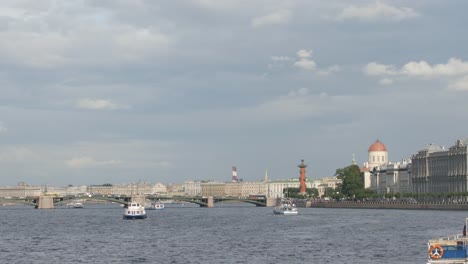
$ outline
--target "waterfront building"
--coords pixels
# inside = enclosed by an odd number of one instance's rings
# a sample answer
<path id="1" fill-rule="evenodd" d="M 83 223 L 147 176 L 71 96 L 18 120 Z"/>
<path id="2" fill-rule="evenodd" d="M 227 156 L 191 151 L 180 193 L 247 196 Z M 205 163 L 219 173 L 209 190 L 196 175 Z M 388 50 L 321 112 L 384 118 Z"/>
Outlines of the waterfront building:
<path id="1" fill-rule="evenodd" d="M 335 177 L 325 177 L 327 178 L 320 179 L 313 182 L 312 188 L 316 188 L 318 191 L 319 198 L 320 197 L 324 197 L 326 193 L 326 189 L 329 188 L 334 189 L 339 186 L 338 185 L 342 183 L 342 179 L 338 179 Z"/>
<path id="2" fill-rule="evenodd" d="M 379 194 L 393 193 L 394 194 L 398 193 L 402 194 L 412 192 L 412 182 L 410 178 L 411 160 L 405 160 L 402 162 L 392 163 L 390 162 L 387 164 L 376 167 L 373 168 L 372 175 L 372 186 L 371 188 Z"/>
<path id="3" fill-rule="evenodd" d="M 80 195 L 85 194 L 87 190 L 87 186 L 72 186 L 70 185 L 66 187 L 66 194 L 69 195 Z"/>
<path id="4" fill-rule="evenodd" d="M 279 198 L 284 198 L 283 191 L 286 188 L 300 188 L 300 179 L 298 178 L 288 178 L 290 179 L 282 180 L 274 180 L 267 182 L 267 195 L 268 197 Z M 310 179 L 305 179 L 306 188 L 313 188 L 313 181 Z"/>
<path id="5" fill-rule="evenodd" d="M 244 182 L 230 182 L 226 183 L 226 196 L 237 197 L 241 197 L 242 195 L 242 183 Z"/>
<path id="6" fill-rule="evenodd" d="M 187 196 L 201 196 L 201 181 L 185 181 L 184 184 L 184 194 Z"/>
<path id="7" fill-rule="evenodd" d="M 156 194 L 164 195 L 167 194 L 167 189 L 166 185 L 165 185 L 161 183 L 157 183 L 151 186 L 151 194 L 155 195 Z"/>
<path id="8" fill-rule="evenodd" d="M 202 196 L 226 196 L 226 184 L 225 182 L 211 181 L 209 182 L 205 182 L 201 183 L 201 192 Z"/>
<path id="9" fill-rule="evenodd" d="M 399 162 L 393 163 L 389 161 L 387 148 L 381 141 L 377 140 L 368 148 L 368 160 L 361 169 L 361 173 L 363 178 L 364 187 L 373 190 L 379 194 L 394 193 L 407 193 L 412 191 L 412 183 L 410 176 L 411 161 L 410 159 Z"/>
<path id="10" fill-rule="evenodd" d="M 95 195 L 109 195 L 113 194 L 113 186 L 110 184 L 107 184 L 103 185 L 92 185 L 88 186 L 87 191 L 89 193 Z"/>
<path id="11" fill-rule="evenodd" d="M 184 184 L 171 184 L 167 186 L 167 194 L 171 196 L 184 196 Z"/>
<path id="12" fill-rule="evenodd" d="M 388 152 L 386 146 L 381 142 L 377 139 L 368 149 L 368 161 L 364 163 L 364 167 L 361 167 L 361 171 L 363 178 L 364 188 L 370 188 L 374 189 L 376 187 L 371 185 L 371 178 L 372 170 L 376 167 L 381 166 L 387 164 L 388 158 Z"/>
<path id="13" fill-rule="evenodd" d="M 241 196 L 244 197 L 248 197 L 249 195 L 262 194 L 266 195 L 267 193 L 267 187 L 266 182 L 262 181 L 260 182 L 241 182 Z"/>
<path id="14" fill-rule="evenodd" d="M 38 196 L 42 194 L 42 191 L 40 187 L 34 186 L 30 186 L 24 182 L 20 182 L 17 186 L 8 186 L 0 187 L 0 197 L 25 197 Z"/>
<path id="15" fill-rule="evenodd" d="M 413 192 L 420 193 L 439 193 L 464 192 L 468 192 L 468 172 L 467 168 L 468 162 L 468 139 L 463 140 L 457 140 L 455 144 L 448 149 L 448 150 L 441 146 L 430 144 L 412 156 L 412 176 Z"/>

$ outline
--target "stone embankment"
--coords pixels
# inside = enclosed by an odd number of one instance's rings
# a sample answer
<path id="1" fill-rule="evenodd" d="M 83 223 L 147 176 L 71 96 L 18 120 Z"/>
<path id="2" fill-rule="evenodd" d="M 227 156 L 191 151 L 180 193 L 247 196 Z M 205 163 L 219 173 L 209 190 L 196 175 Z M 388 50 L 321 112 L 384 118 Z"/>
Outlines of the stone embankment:
<path id="1" fill-rule="evenodd" d="M 297 201 L 297 207 L 316 208 L 338 208 L 361 209 L 396 209 L 419 210 L 468 210 L 468 204 L 464 203 L 460 204 L 430 203 L 415 203 L 393 202 L 356 202 L 352 201 L 334 202 L 325 202 L 303 201 Z"/>

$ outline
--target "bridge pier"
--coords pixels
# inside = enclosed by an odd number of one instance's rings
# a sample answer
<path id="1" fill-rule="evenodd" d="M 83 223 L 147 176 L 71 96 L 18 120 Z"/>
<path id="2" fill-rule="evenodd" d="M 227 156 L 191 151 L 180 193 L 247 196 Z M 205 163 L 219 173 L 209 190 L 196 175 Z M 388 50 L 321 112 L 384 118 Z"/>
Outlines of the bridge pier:
<path id="1" fill-rule="evenodd" d="M 39 196 L 38 203 L 38 209 L 54 209 L 54 198 L 53 196 L 49 196 L 41 195 L 43 196 Z"/>
<path id="2" fill-rule="evenodd" d="M 213 196 L 209 196 L 207 202 L 207 207 L 209 208 L 213 208 L 214 206 L 214 200 Z"/>

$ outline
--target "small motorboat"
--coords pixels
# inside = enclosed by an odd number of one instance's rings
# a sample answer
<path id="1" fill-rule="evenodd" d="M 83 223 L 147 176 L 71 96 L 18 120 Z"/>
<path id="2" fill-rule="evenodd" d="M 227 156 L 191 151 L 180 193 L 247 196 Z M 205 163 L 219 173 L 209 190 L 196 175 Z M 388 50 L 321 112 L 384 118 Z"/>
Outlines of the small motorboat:
<path id="1" fill-rule="evenodd" d="M 79 202 L 71 202 L 73 203 L 68 203 L 67 206 L 67 208 L 72 208 L 76 209 L 80 208 L 84 208 L 83 204 Z"/>
<path id="2" fill-rule="evenodd" d="M 123 219 L 143 219 L 147 218 L 147 213 L 146 215 L 145 207 L 140 204 L 136 202 L 133 202 L 129 203 L 127 208 L 124 209 Z"/>
<path id="3" fill-rule="evenodd" d="M 274 213 L 274 214 L 287 215 L 297 215 L 298 213 L 298 211 L 296 205 L 290 201 L 281 201 L 281 203 L 273 209 Z"/>

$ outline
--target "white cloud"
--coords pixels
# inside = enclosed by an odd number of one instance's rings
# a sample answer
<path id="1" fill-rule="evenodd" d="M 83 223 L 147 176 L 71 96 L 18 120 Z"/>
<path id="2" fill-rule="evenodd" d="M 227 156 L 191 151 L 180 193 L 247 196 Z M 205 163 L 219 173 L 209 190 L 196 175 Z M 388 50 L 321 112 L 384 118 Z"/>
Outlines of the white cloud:
<path id="1" fill-rule="evenodd" d="M 450 90 L 459 91 L 468 91 L 468 76 L 465 76 L 460 79 L 456 80 L 456 81 L 449 85 L 448 89 Z"/>
<path id="2" fill-rule="evenodd" d="M 312 50 L 308 50 L 302 49 L 297 52 L 297 56 L 300 58 L 307 58 L 312 56 L 313 51 Z"/>
<path id="3" fill-rule="evenodd" d="M 96 64 L 98 65 L 140 61 L 144 62 L 152 59 L 156 56 L 166 53 L 173 42 L 173 38 L 166 34 L 156 25 L 146 27 L 141 25 L 129 24 L 124 21 L 113 21 L 109 18 L 119 14 L 117 10 L 95 8 L 93 4 L 89 6 L 81 2 L 68 3 L 64 4 L 60 1 L 45 1 L 44 5 L 40 5 L 44 10 L 36 10 L 30 5 L 25 9 L 0 7 L 0 17 L 8 17 L 7 26 L 0 31 L 0 58 L 5 61 L 37 68 L 47 68 L 71 65 Z"/>
<path id="4" fill-rule="evenodd" d="M 432 66 L 425 61 L 414 62 L 410 62 L 404 65 L 401 70 L 402 74 L 413 76 L 433 77 L 434 76 L 450 76 L 464 74 L 468 73 L 468 62 L 464 62 L 459 59 L 455 58 L 450 58 L 446 64 L 437 64 Z"/>
<path id="5" fill-rule="evenodd" d="M 380 80 L 379 83 L 379 84 L 384 85 L 388 85 L 393 84 L 394 81 L 392 79 L 386 78 L 384 78 Z"/>
<path id="6" fill-rule="evenodd" d="M 283 61 L 289 61 L 293 60 L 293 59 L 287 56 L 271 56 L 271 60 L 274 61 L 282 62 Z"/>
<path id="7" fill-rule="evenodd" d="M 382 20 L 391 20 L 398 21 L 413 18 L 418 16 L 419 14 L 412 9 L 407 7 L 396 7 L 379 2 L 360 7 L 352 6 L 346 7 L 337 17 L 338 20 L 355 19 L 367 21 Z"/>
<path id="8" fill-rule="evenodd" d="M 367 75 L 392 75 L 396 73 L 395 67 L 393 65 L 389 65 L 379 64 L 374 62 L 370 62 L 372 63 L 367 64 L 363 70 Z"/>
<path id="9" fill-rule="evenodd" d="M 287 10 L 278 10 L 278 11 L 259 17 L 252 19 L 251 24 L 252 27 L 261 27 L 269 25 L 278 24 L 285 24 L 289 22 L 291 15 L 291 11 Z"/>
<path id="10" fill-rule="evenodd" d="M 109 100 L 97 99 L 92 99 L 87 98 L 83 99 L 79 99 L 76 105 L 77 108 L 86 109 L 98 110 L 105 109 L 109 110 L 122 109 L 128 108 L 127 106 L 119 105 L 116 104 Z"/>
<path id="11" fill-rule="evenodd" d="M 314 61 L 306 59 L 302 59 L 300 60 L 295 62 L 294 65 L 295 66 L 302 69 L 307 70 L 315 71 L 316 69 L 316 63 Z"/>
<path id="12" fill-rule="evenodd" d="M 432 65 L 423 60 L 419 61 L 411 61 L 405 64 L 399 69 L 392 65 L 386 65 L 373 62 L 366 65 L 363 70 L 367 75 L 380 76 L 404 77 L 429 79 L 434 78 L 443 78 L 448 79 L 450 83 L 447 88 L 448 90 L 457 91 L 463 91 L 468 90 L 468 67 L 468 63 L 457 58 L 451 58 L 444 64 L 436 64 Z M 387 78 L 384 78 L 379 81 L 380 84 L 385 85 L 392 84 L 395 80 Z M 453 77 L 461 76 L 466 75 L 462 78 L 454 81 Z"/>
<path id="13" fill-rule="evenodd" d="M 397 69 L 392 65 L 388 65 L 380 64 L 373 62 L 366 65 L 363 70 L 366 74 L 379 76 L 386 75 L 404 75 L 409 76 L 428 77 L 426 78 L 441 76 L 453 76 L 460 75 L 468 73 L 468 63 L 456 58 L 450 58 L 446 64 L 439 64 L 431 65 L 425 61 L 421 61 L 417 62 L 413 61 L 407 63 L 403 65 L 401 69 Z"/>
<path id="14" fill-rule="evenodd" d="M 322 69 L 318 71 L 317 70 L 317 74 L 322 75 L 329 75 L 336 72 L 338 72 L 342 69 L 337 65 L 332 65 L 334 66 L 331 66 L 326 69 Z"/>
<path id="15" fill-rule="evenodd" d="M 73 168 L 84 168 L 88 167 L 105 166 L 110 166 L 117 165 L 121 163 L 121 161 L 115 160 L 102 161 L 98 161 L 90 157 L 81 157 L 77 158 L 73 158 L 65 161 L 65 164 Z"/>

